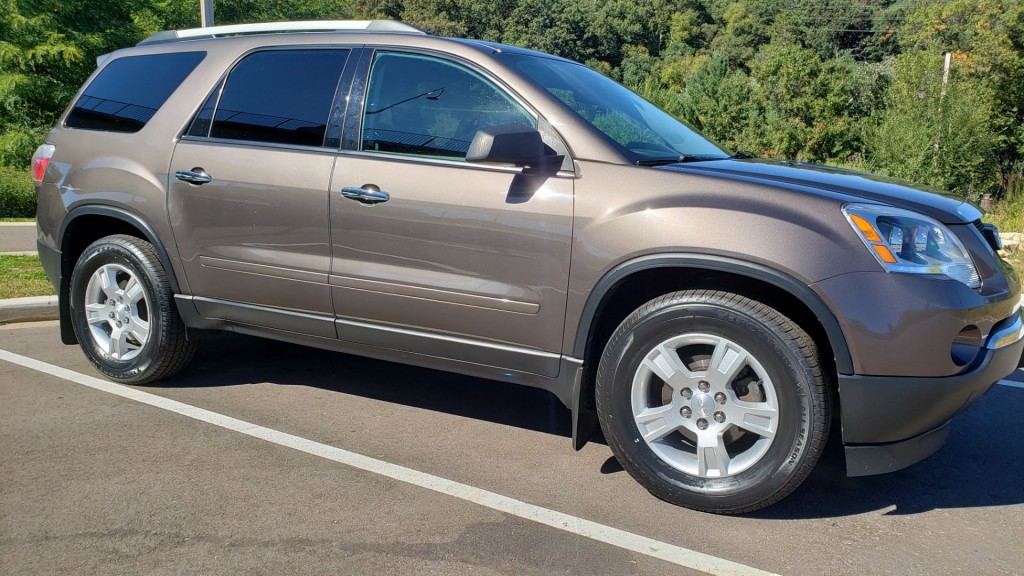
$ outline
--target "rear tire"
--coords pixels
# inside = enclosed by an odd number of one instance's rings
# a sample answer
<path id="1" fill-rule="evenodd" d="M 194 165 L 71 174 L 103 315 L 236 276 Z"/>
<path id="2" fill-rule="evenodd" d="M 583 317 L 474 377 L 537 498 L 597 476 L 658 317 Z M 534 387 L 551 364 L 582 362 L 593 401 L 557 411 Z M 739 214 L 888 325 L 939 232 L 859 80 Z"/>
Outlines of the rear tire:
<path id="1" fill-rule="evenodd" d="M 782 499 L 802 483 L 817 462 L 828 436 L 830 421 L 830 396 L 820 370 L 815 344 L 804 330 L 774 309 L 742 296 L 720 291 L 694 290 L 669 294 L 646 303 L 627 317 L 612 335 L 601 358 L 596 381 L 596 400 L 602 430 L 621 466 L 654 495 L 677 505 L 707 512 L 737 514 L 761 509 Z"/>
<path id="2" fill-rule="evenodd" d="M 78 340 L 85 354 L 98 370 L 112 380 L 127 384 L 145 384 L 171 376 L 186 366 L 196 354 L 196 344 L 187 339 L 185 327 L 178 314 L 167 275 L 152 244 L 141 239 L 125 235 L 106 236 L 92 244 L 80 255 L 71 277 L 70 306 L 72 323 Z"/>

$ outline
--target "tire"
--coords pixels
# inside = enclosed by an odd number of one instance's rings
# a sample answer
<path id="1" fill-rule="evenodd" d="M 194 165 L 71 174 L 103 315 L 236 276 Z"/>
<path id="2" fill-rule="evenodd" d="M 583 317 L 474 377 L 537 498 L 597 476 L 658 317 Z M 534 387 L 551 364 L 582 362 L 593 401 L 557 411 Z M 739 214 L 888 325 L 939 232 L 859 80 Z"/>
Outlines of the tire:
<path id="1" fill-rule="evenodd" d="M 171 376 L 186 366 L 196 354 L 196 343 L 186 339 L 186 331 L 174 304 L 173 294 L 165 271 L 152 244 L 141 239 L 125 235 L 112 235 L 94 242 L 80 255 L 72 274 L 70 292 L 70 312 L 75 334 L 85 354 L 98 370 L 110 379 L 125 384 L 146 384 Z"/>
<path id="2" fill-rule="evenodd" d="M 829 389 L 822 378 L 814 342 L 800 327 L 774 309 L 742 296 L 720 291 L 694 290 L 669 294 L 646 303 L 625 319 L 613 334 L 602 355 L 596 381 L 596 400 L 601 428 L 613 452 L 625 470 L 656 497 L 681 506 L 707 512 L 737 514 L 761 509 L 782 499 L 801 484 L 816 464 L 828 437 L 830 421 Z"/>

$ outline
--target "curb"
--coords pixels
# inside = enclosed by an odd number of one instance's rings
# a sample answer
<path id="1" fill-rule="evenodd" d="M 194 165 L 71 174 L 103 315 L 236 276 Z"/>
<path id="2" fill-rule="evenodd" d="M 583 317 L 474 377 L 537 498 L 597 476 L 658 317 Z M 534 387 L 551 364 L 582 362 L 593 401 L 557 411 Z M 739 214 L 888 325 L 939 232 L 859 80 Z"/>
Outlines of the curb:
<path id="1" fill-rule="evenodd" d="M 58 301 L 57 296 L 31 297 L 7 299 L 0 299 L 0 324 L 23 322 L 54 320 L 58 319 Z"/>

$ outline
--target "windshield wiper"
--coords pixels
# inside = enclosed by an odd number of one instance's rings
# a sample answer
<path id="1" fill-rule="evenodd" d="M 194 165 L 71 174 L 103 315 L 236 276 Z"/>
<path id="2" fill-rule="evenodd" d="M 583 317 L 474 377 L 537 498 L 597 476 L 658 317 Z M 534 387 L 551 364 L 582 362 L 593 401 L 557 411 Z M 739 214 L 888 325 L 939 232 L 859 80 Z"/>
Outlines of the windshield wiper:
<path id="1" fill-rule="evenodd" d="M 639 160 L 635 162 L 637 166 L 653 167 L 679 163 L 696 162 L 721 160 L 728 158 L 726 157 L 701 155 L 688 155 L 684 154 L 677 157 L 671 158 L 654 159 L 646 160 Z"/>

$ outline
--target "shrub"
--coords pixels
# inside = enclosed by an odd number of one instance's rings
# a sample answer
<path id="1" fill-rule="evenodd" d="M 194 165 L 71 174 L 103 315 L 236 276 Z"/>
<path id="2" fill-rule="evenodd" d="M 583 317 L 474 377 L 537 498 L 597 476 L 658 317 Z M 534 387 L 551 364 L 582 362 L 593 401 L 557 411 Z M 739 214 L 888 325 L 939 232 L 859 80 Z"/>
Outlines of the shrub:
<path id="1" fill-rule="evenodd" d="M 36 208 L 36 198 L 33 184 L 28 169 L 18 169 L 0 165 L 0 218 L 30 218 L 35 216 Z"/>

